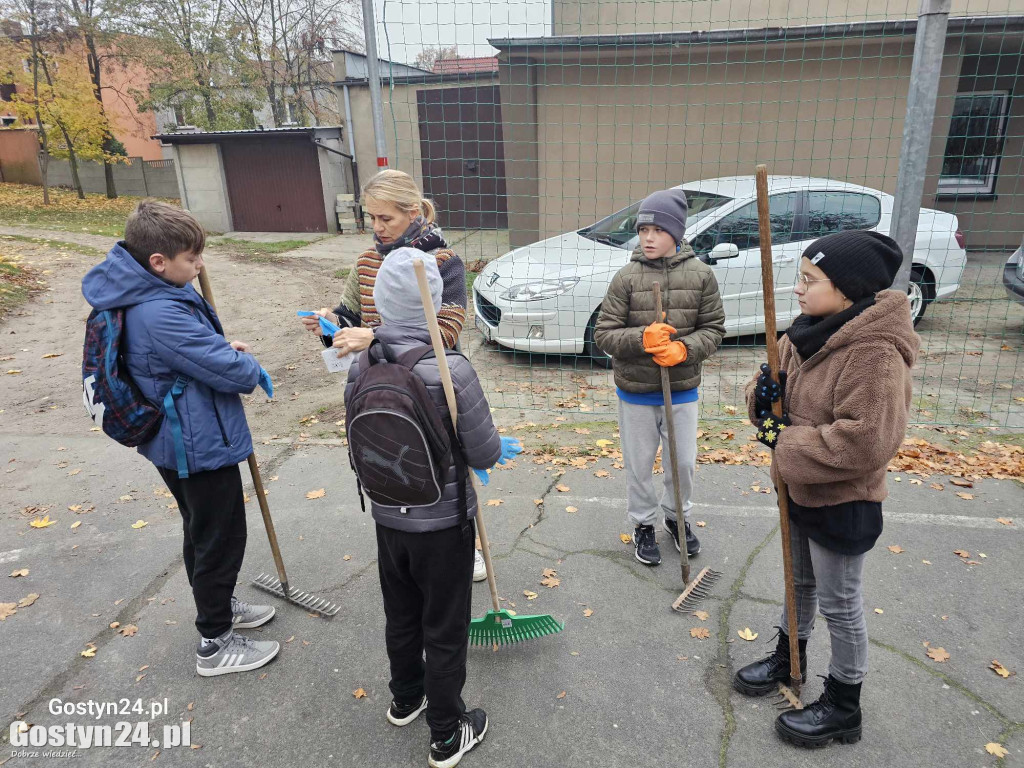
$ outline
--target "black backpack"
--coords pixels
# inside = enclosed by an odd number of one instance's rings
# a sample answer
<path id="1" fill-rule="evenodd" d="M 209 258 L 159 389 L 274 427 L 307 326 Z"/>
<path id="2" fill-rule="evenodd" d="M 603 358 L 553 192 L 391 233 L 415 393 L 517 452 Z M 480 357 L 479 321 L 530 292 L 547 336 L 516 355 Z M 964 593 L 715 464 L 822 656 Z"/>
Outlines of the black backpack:
<path id="1" fill-rule="evenodd" d="M 361 504 L 363 493 L 380 506 L 402 508 L 431 506 L 442 499 L 448 465 L 454 459 L 460 490 L 461 519 L 466 520 L 466 466 L 451 421 L 442 418 L 422 379 L 412 371 L 416 364 L 434 354 L 432 347 L 425 345 L 409 350 L 396 358 L 384 343 L 375 340 L 360 359 L 360 371 L 346 407 L 346 430 L 350 462 L 357 479 Z"/>

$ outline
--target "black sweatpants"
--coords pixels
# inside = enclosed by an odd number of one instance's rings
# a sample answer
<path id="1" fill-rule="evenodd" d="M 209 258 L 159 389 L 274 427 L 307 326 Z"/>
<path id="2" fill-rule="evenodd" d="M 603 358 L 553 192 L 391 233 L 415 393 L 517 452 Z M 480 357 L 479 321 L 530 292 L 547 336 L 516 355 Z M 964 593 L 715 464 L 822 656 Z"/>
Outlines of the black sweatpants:
<path id="1" fill-rule="evenodd" d="M 474 536 L 464 536 L 459 526 L 429 533 L 410 533 L 377 525 L 378 563 L 386 620 L 385 637 L 391 672 L 390 689 L 396 701 L 403 703 L 418 702 L 425 693 L 429 701 L 426 715 L 432 741 L 446 738 L 452 733 L 465 709 L 461 694 L 465 681 L 474 556 Z"/>
<path id="2" fill-rule="evenodd" d="M 175 470 L 158 467 L 158 471 L 176 500 L 183 520 L 183 556 L 197 611 L 195 626 L 204 638 L 216 638 L 231 628 L 232 622 L 230 599 L 233 593 L 244 556 L 247 535 L 243 487 L 238 465 L 197 473 L 180 480 Z"/>

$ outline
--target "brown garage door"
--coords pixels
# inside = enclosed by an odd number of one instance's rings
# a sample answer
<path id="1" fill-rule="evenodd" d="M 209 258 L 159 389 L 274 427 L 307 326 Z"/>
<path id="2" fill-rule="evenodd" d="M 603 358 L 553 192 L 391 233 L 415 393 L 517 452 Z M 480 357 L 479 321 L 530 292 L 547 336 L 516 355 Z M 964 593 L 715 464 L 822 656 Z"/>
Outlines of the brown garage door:
<path id="1" fill-rule="evenodd" d="M 440 222 L 444 226 L 457 228 L 507 228 L 506 192 L 500 95 L 498 86 L 420 90 L 417 95 L 424 192 L 438 206 Z"/>
<path id="2" fill-rule="evenodd" d="M 221 147 L 234 230 L 239 231 L 328 232 L 317 150 L 306 136 L 240 139 L 221 143 Z"/>

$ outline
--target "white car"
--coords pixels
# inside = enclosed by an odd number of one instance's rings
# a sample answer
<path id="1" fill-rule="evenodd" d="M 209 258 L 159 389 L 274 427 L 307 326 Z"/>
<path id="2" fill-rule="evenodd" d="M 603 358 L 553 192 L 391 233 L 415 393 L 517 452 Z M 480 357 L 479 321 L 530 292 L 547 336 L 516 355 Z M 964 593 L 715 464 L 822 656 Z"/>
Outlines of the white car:
<path id="1" fill-rule="evenodd" d="M 604 367 L 611 362 L 594 344 L 593 333 L 600 306 L 612 277 L 628 260 L 639 239 L 634 229 L 639 201 L 587 227 L 519 248 L 489 263 L 474 282 L 473 291 L 476 324 L 485 339 L 513 349 L 539 353 L 587 355 Z M 682 185 L 690 206 L 685 237 L 700 258 L 713 267 L 725 308 L 727 337 L 764 332 L 759 241 L 754 176 L 709 179 Z M 785 330 L 800 311 L 793 294 L 801 253 L 813 239 L 841 230 L 864 229 L 889 233 L 894 197 L 877 190 L 827 179 L 773 176 L 768 181 L 778 330 Z M 915 324 L 932 301 L 956 292 L 966 263 L 965 241 L 955 216 L 936 210 L 921 209 L 909 295 Z"/>

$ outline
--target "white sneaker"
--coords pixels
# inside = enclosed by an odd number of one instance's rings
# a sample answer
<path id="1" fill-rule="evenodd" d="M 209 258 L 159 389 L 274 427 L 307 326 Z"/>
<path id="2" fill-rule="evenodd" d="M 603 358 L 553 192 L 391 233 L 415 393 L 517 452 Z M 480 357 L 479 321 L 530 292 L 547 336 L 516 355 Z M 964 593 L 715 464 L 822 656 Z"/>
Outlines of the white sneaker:
<path id="1" fill-rule="evenodd" d="M 473 576 L 473 582 L 480 582 L 487 579 L 486 565 L 484 559 L 480 550 L 475 550 L 475 556 Z"/>

